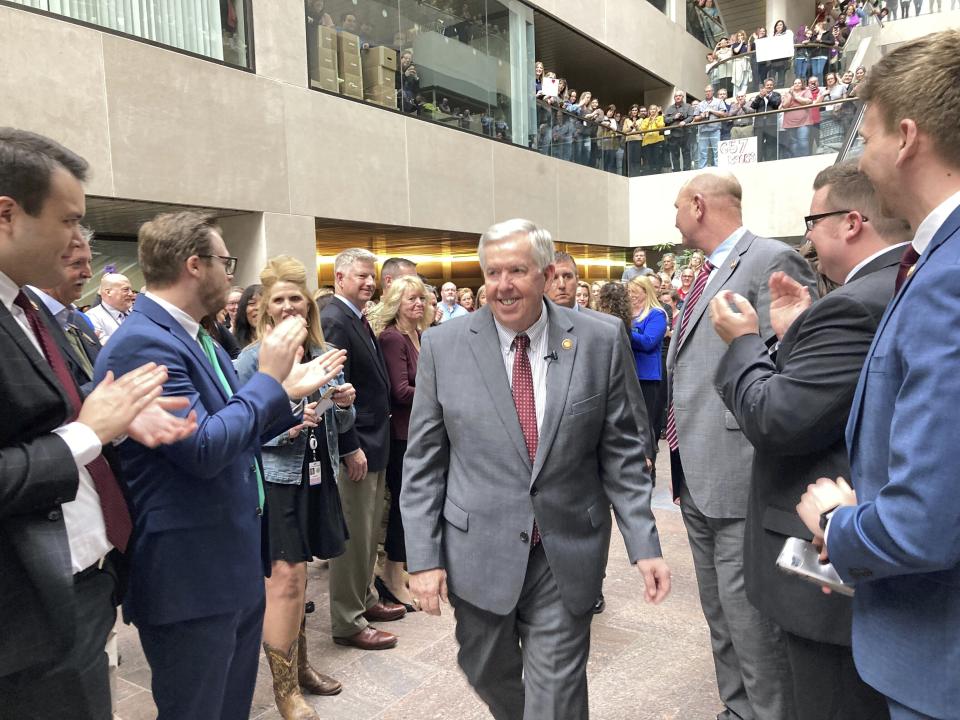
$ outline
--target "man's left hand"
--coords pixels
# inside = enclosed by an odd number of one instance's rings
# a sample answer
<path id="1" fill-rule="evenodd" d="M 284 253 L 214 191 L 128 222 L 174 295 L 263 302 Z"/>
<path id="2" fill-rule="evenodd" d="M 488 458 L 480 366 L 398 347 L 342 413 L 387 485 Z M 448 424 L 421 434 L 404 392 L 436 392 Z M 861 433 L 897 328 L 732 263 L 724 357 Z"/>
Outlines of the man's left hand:
<path id="1" fill-rule="evenodd" d="M 723 341 L 729 345 L 735 338 L 750 334 L 759 335 L 759 320 L 756 312 L 747 299 L 740 295 L 729 291 L 722 291 L 711 300 L 709 307 L 710 317 L 716 331 Z"/>
<path id="2" fill-rule="evenodd" d="M 144 408 L 134 419 L 127 428 L 127 435 L 147 447 L 154 448 L 160 445 L 175 443 L 191 435 L 197 428 L 196 411 L 192 411 L 184 418 L 171 414 L 170 410 L 182 410 L 189 406 L 189 399 L 185 397 L 166 396 L 158 398 Z"/>
<path id="3" fill-rule="evenodd" d="M 671 588 L 671 577 L 669 568 L 662 557 L 639 560 L 636 565 L 644 581 L 644 600 L 649 603 L 658 604 L 666 598 Z"/>

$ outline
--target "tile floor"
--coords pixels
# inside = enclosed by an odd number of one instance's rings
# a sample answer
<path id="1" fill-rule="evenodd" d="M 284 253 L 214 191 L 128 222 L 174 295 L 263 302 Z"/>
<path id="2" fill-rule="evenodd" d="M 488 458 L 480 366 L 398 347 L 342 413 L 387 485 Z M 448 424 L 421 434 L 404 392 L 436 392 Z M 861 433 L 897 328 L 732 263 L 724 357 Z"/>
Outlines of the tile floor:
<path id="1" fill-rule="evenodd" d="M 595 720 L 686 720 L 714 718 L 720 707 L 716 691 L 707 628 L 701 614 L 693 568 L 679 511 L 670 503 L 662 484 L 655 493 L 654 504 L 662 545 L 673 575 L 673 594 L 658 608 L 643 603 L 638 572 L 628 565 L 622 542 L 615 525 L 605 585 L 606 611 L 593 621 L 591 657 L 588 665 L 591 717 Z M 456 644 L 450 611 L 437 618 L 418 613 L 384 626 L 401 638 L 396 649 L 370 653 L 334 645 L 329 634 L 327 571 L 320 562 L 311 565 L 308 597 L 315 602 L 316 611 L 308 617 L 308 645 L 313 666 L 343 681 L 344 691 L 336 697 L 308 698 L 323 720 L 478 720 L 492 717 L 472 692 L 456 664 Z M 121 720 L 154 720 L 157 714 L 150 692 L 150 672 L 133 628 L 123 625 L 119 636 L 122 659 L 119 676 L 118 715 Z M 263 656 L 250 719 L 275 720 L 281 718 L 273 703 L 270 674 Z M 659 477 L 669 478 L 668 453 L 663 452 Z"/>

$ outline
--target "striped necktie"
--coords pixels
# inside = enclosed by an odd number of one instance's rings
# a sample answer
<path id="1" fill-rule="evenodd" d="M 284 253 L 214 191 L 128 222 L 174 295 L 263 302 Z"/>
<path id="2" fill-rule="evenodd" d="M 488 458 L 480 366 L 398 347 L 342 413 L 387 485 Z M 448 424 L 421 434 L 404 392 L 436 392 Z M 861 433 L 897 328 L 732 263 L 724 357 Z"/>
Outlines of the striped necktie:
<path id="1" fill-rule="evenodd" d="M 711 273 L 714 268 L 713 264 L 707 259 L 689 294 L 685 298 L 676 342 L 677 342 L 678 351 L 694 308 L 702 295 Z M 679 450 L 679 444 L 674 405 L 671 401 L 668 411 L 666 438 L 671 451 Z"/>

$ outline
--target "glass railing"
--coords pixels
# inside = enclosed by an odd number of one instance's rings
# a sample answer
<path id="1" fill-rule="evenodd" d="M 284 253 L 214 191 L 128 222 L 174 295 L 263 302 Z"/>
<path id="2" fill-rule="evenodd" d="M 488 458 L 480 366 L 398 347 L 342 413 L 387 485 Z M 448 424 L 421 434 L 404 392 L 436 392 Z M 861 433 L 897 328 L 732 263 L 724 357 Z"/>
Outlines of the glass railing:
<path id="1" fill-rule="evenodd" d="M 670 126 L 659 134 L 665 135 L 662 152 L 652 158 L 650 167 L 643 166 L 638 174 L 654 174 L 712 167 L 731 168 L 743 165 L 816 155 L 836 154 L 842 150 L 855 127 L 861 104 L 856 98 L 794 105 L 773 111 L 737 113 L 736 105 L 730 107 L 733 113 L 724 118 L 689 122 L 683 126 Z"/>
<path id="2" fill-rule="evenodd" d="M 728 36 L 717 6 L 716 0 L 687 0 L 686 19 L 686 26 L 687 32 L 709 48 L 714 48 L 720 39 Z"/>
<path id="3" fill-rule="evenodd" d="M 729 98 L 735 98 L 737 94 L 758 92 L 767 78 L 773 79 L 775 88 L 788 88 L 798 77 L 806 85 L 809 77 L 817 77 L 821 86 L 825 85 L 825 76 L 831 72 L 841 74 L 846 68 L 843 64 L 852 60 L 838 52 L 836 46 L 818 43 L 806 43 L 793 46 L 793 56 L 757 62 L 757 52 L 743 53 L 718 61 L 707 68 L 708 80 L 715 90 L 726 89 Z"/>
<path id="4" fill-rule="evenodd" d="M 11 2 L 109 30 L 147 40 L 239 67 L 248 68 L 252 65 L 249 50 L 250 29 L 248 0 L 165 0 L 161 2 L 101 2 L 66 0 L 8 0 Z"/>
<path id="5" fill-rule="evenodd" d="M 455 3 L 450 0 L 326 0 L 306 0 L 305 13 L 310 84 L 312 88 L 335 93 L 450 126 L 525 146 L 535 131 L 533 33 L 533 10 L 517 0 L 485 0 L 479 3 Z"/>
<path id="6" fill-rule="evenodd" d="M 757 112 L 753 110 L 710 121 L 697 119 L 696 106 L 684 104 L 679 112 L 668 106 L 658 120 L 637 120 L 636 128 L 625 133 L 623 120 L 615 126 L 603 115 L 592 118 L 545 101 L 537 101 L 538 131 L 530 146 L 544 155 L 621 175 L 632 177 L 712 167 L 726 167 L 840 152 L 854 131 L 861 103 L 855 98 Z M 659 124 L 664 117 L 668 120 L 679 119 L 672 125 Z"/>

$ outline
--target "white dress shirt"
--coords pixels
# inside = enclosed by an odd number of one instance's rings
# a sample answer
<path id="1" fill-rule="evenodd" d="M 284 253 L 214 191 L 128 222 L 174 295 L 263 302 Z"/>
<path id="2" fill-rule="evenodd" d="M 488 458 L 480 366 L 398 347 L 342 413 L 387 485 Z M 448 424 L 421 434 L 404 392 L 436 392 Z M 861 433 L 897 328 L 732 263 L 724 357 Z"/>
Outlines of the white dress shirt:
<path id="1" fill-rule="evenodd" d="M 199 337 L 200 324 L 193 318 L 183 310 L 164 299 L 150 292 L 145 290 L 143 295 L 159 305 L 167 312 L 180 324 L 189 336 L 193 338 L 199 343 Z"/>
<path id="2" fill-rule="evenodd" d="M 113 547 L 106 537 L 106 530 L 99 498 L 92 479 L 85 466 L 101 454 L 101 444 L 98 437 L 89 426 L 78 422 L 72 422 L 53 430 L 67 444 L 78 470 L 79 482 L 75 499 L 61 506 L 67 533 L 73 572 L 84 570 L 100 560 Z M 0 271 L 0 300 L 9 311 L 39 354 L 43 362 L 48 362 L 23 310 L 13 302 L 21 289 L 7 276 Z"/>
<path id="3" fill-rule="evenodd" d="M 540 317 L 525 332 L 530 340 L 527 353 L 531 368 L 534 390 L 534 397 L 538 430 L 538 435 L 543 423 L 546 395 L 546 377 L 549 364 L 547 344 L 548 340 L 548 316 L 545 304 L 543 302 Z M 511 330 L 501 325 L 494 315 L 494 320 L 499 338 L 509 385 L 512 389 L 512 380 L 515 350 L 513 342 L 519 332 Z"/>
<path id="4" fill-rule="evenodd" d="M 960 191 L 948 198 L 933 210 L 921 223 L 917 228 L 912 244 L 917 253 L 923 255 L 936 233 L 949 217 L 960 205 Z"/>
<path id="5" fill-rule="evenodd" d="M 908 243 L 904 242 L 883 248 L 864 259 L 852 268 L 844 280 L 844 284 L 849 283 L 858 272 L 868 264 L 881 255 L 896 247 L 905 248 Z"/>
<path id="6" fill-rule="evenodd" d="M 711 254 L 708 259 L 713 266 L 710 276 L 707 281 L 707 286 L 711 282 L 716 273 L 741 239 L 746 234 L 747 230 L 745 226 L 741 226 L 728 236 Z"/>

